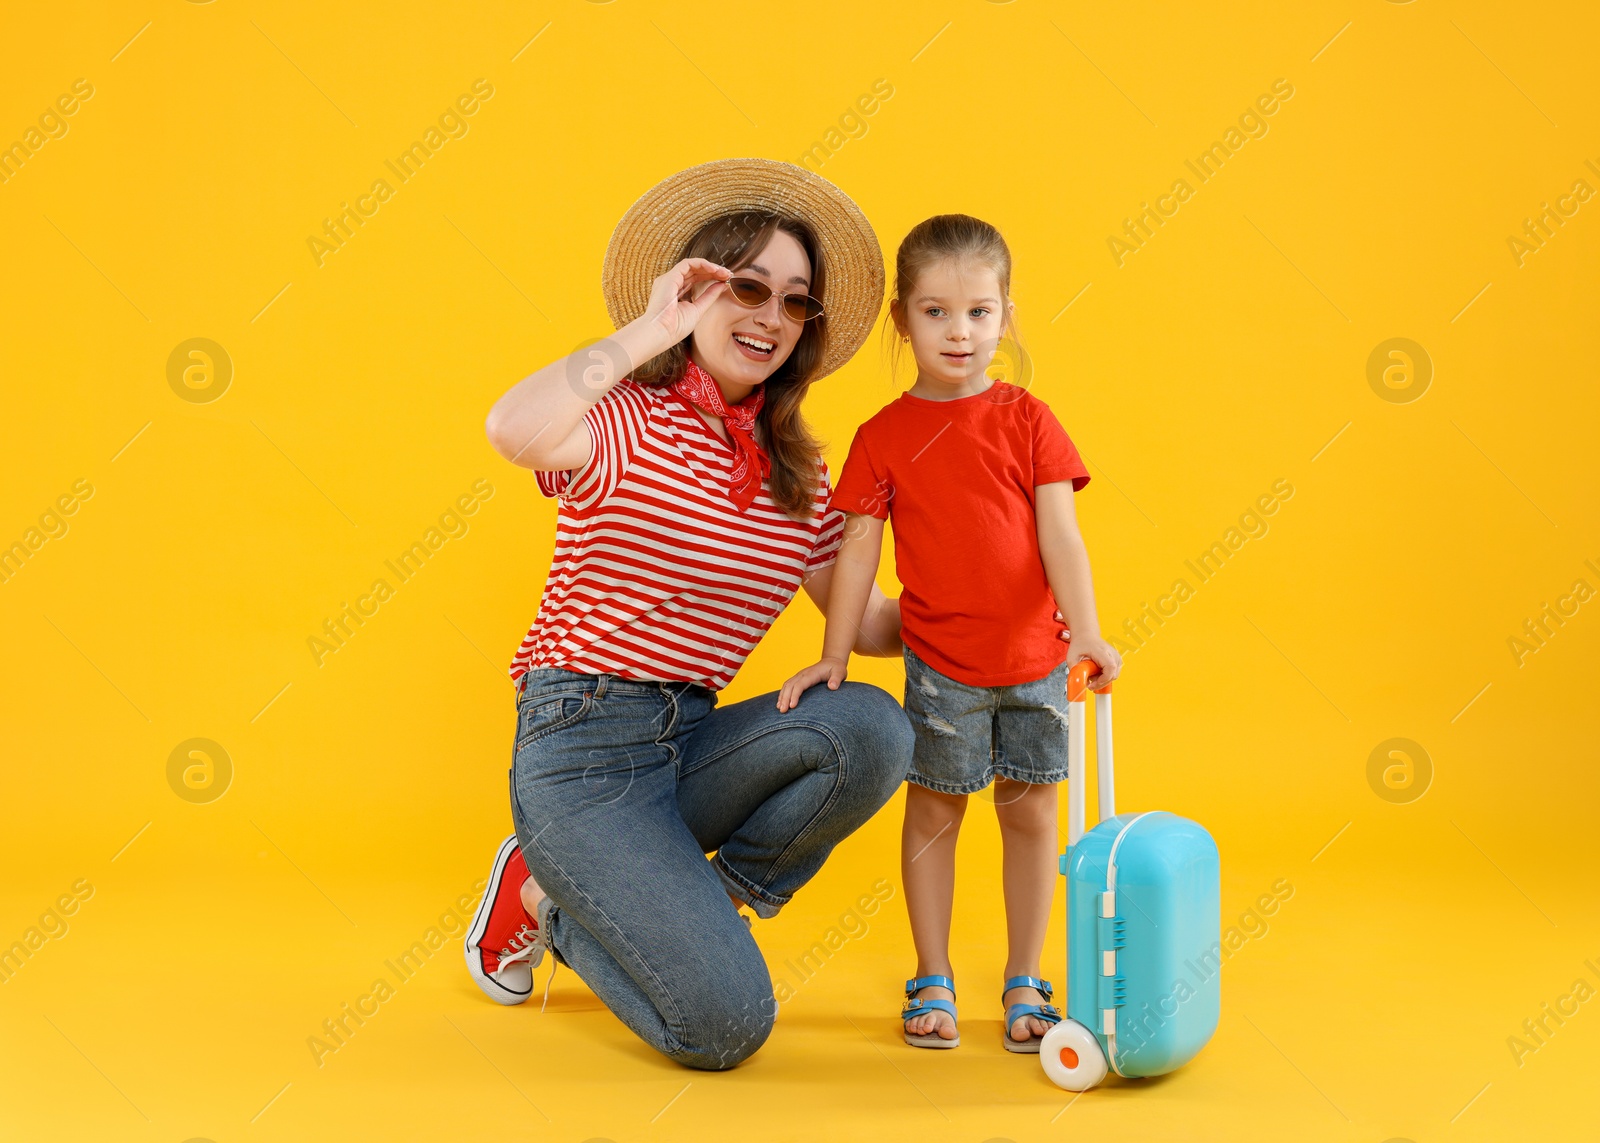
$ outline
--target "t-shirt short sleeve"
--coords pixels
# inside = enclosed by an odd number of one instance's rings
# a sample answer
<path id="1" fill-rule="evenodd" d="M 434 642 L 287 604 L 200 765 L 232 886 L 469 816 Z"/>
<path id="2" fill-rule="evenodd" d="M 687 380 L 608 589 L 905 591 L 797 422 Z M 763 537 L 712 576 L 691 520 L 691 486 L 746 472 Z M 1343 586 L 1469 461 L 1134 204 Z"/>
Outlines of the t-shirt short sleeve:
<path id="1" fill-rule="evenodd" d="M 833 506 L 843 513 L 871 516 L 881 520 L 887 519 L 893 490 L 885 474 L 874 459 L 869 441 L 868 425 L 858 430 L 850 448 L 839 484 L 833 498 Z"/>
<path id="2" fill-rule="evenodd" d="M 1034 478 L 1034 486 L 1071 480 L 1074 492 L 1081 490 L 1090 480 L 1090 475 L 1079 453 L 1050 407 L 1044 401 L 1035 401 L 1033 408 L 1033 439 L 1032 443 Z"/>
<path id="3" fill-rule="evenodd" d="M 809 575 L 832 565 L 836 560 L 844 533 L 844 514 L 833 501 L 837 499 L 837 493 L 831 486 L 826 465 L 821 463 L 819 499 L 825 499 L 829 504 L 823 511 L 822 520 L 816 540 L 805 564 L 805 574 Z"/>
<path id="4" fill-rule="evenodd" d="M 581 511 L 602 501 L 616 489 L 647 427 L 653 402 L 646 389 L 629 379 L 623 379 L 585 413 L 583 419 L 589 430 L 592 446 L 589 458 L 575 469 L 535 472 L 538 487 L 545 496 L 555 497 L 576 510 Z"/>

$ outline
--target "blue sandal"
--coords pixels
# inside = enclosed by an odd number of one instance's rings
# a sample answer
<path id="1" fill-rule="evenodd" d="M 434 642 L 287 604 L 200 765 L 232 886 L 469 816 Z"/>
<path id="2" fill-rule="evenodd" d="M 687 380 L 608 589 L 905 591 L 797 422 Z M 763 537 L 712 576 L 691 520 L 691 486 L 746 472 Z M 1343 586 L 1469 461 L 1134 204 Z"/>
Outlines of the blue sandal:
<path id="1" fill-rule="evenodd" d="M 905 999 L 902 1010 L 902 1022 L 934 1010 L 946 1012 L 954 1022 L 958 1015 L 953 1001 L 940 998 L 918 998 L 914 995 L 923 988 L 933 986 L 946 988 L 954 995 L 955 991 L 953 979 L 940 975 L 931 975 L 907 980 L 905 987 Z M 959 1033 L 953 1039 L 945 1039 L 936 1032 L 916 1036 L 905 1031 L 904 1036 L 907 1045 L 924 1048 L 947 1049 L 959 1046 Z"/>
<path id="2" fill-rule="evenodd" d="M 1062 1016 L 1052 1003 L 1032 1004 L 1018 1003 L 1007 1008 L 1002 1033 L 1003 1045 L 1007 1051 L 1020 1054 L 1039 1054 L 1041 1038 L 1031 1037 L 1025 1040 L 1016 1040 L 1011 1037 L 1010 1030 L 1017 1020 L 1026 1017 L 1032 1017 L 1053 1025 L 1059 1023 Z M 1039 991 L 1048 1003 L 1054 996 L 1051 983 L 1038 977 L 1022 975 L 1011 978 L 1004 983 L 1002 991 L 1002 1003 L 1006 992 L 1014 988 L 1031 987 Z"/>

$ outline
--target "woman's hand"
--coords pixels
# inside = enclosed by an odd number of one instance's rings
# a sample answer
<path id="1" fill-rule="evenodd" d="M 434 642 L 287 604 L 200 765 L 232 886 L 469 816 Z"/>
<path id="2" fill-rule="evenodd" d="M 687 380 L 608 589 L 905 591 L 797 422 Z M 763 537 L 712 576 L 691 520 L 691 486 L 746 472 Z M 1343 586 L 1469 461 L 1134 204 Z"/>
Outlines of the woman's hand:
<path id="1" fill-rule="evenodd" d="M 641 320 L 654 322 L 669 340 L 668 345 L 675 345 L 690 334 L 705 311 L 724 291 L 723 283 L 733 276 L 730 270 L 702 258 L 685 258 L 653 281 L 645 313 Z"/>
<path id="2" fill-rule="evenodd" d="M 801 671 L 789 679 L 780 690 L 777 705 L 779 712 L 786 712 L 796 707 L 803 692 L 817 683 L 826 681 L 830 690 L 836 690 L 847 677 L 847 663 L 842 660 L 825 658 L 816 664 Z"/>
<path id="3" fill-rule="evenodd" d="M 684 340 L 720 294 L 732 272 L 705 259 L 684 259 L 653 281 L 646 312 L 597 344 L 587 344 L 521 380 L 498 400 L 485 421 L 486 432 L 496 451 L 514 464 L 540 471 L 573 470 L 589 462 L 594 445 L 583 415 L 636 367 Z"/>

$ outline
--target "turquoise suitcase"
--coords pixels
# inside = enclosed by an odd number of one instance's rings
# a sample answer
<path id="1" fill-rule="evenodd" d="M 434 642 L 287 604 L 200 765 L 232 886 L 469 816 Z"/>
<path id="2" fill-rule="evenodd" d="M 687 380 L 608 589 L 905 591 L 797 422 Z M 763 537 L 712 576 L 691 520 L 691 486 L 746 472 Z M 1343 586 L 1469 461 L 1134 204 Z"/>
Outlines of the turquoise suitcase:
<path id="1" fill-rule="evenodd" d="M 1068 848 L 1059 865 L 1067 880 L 1067 1015 L 1041 1042 L 1040 1060 L 1049 1078 L 1062 1088 L 1081 1092 L 1098 1084 L 1109 1071 L 1128 1078 L 1164 1075 L 1193 1059 L 1215 1033 L 1220 1010 L 1220 879 L 1218 850 L 1208 832 L 1197 823 L 1164 811 L 1127 814 L 1115 813 L 1110 687 L 1096 695 L 1096 738 L 1100 821 L 1085 833 L 1086 680 L 1098 668 L 1084 660 L 1069 673 L 1069 771 Z"/>

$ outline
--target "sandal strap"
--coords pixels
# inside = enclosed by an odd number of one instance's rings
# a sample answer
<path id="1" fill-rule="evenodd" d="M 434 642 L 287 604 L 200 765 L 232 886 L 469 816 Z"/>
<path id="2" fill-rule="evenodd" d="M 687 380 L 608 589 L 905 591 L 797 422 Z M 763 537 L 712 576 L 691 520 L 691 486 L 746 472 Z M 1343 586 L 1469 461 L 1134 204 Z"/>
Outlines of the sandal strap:
<path id="1" fill-rule="evenodd" d="M 1024 1017 L 1034 1017 L 1051 1024 L 1059 1023 L 1062 1018 L 1060 1012 L 1051 1004 L 1036 1005 L 1026 1004 L 1015 1004 L 1006 1009 L 1005 1026 L 1006 1035 L 1010 1036 L 1010 1030 L 1017 1020 Z"/>
<path id="2" fill-rule="evenodd" d="M 941 975 L 930 975 L 906 980 L 905 986 L 905 994 L 908 999 L 923 988 L 933 986 L 947 988 L 954 996 L 955 990 L 954 980 L 949 977 Z"/>
<path id="3" fill-rule="evenodd" d="M 1041 993 L 1047 1002 L 1053 999 L 1053 987 L 1049 981 L 1041 978 L 1025 975 L 1019 975 L 1006 980 L 1002 988 L 1002 1000 L 1004 993 L 1014 988 L 1025 987 L 1032 987 Z"/>
<path id="4" fill-rule="evenodd" d="M 923 1015 L 930 1011 L 941 1011 L 947 1013 L 953 1020 L 957 1019 L 957 1013 L 955 1005 L 950 1001 L 940 998 L 917 998 L 906 1000 L 901 1013 L 903 1022 L 916 1016 Z"/>

